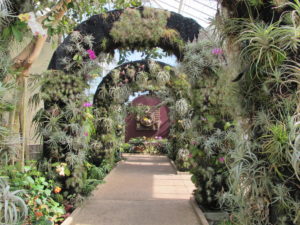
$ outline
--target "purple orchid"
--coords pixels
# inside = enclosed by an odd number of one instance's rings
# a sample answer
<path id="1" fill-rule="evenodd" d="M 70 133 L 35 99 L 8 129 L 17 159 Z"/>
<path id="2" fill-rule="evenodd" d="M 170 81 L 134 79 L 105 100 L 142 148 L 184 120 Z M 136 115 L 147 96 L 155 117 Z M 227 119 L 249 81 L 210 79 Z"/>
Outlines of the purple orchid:
<path id="1" fill-rule="evenodd" d="M 92 49 L 88 49 L 90 50 L 87 50 L 88 55 L 89 53 L 89 58 L 92 60 L 96 59 L 96 55 L 94 51 Z"/>
<path id="2" fill-rule="evenodd" d="M 212 49 L 211 53 L 214 55 L 222 55 L 224 53 L 222 49 L 220 48 L 216 48 Z"/>
<path id="3" fill-rule="evenodd" d="M 91 107 L 93 104 L 89 102 L 85 102 L 84 104 L 83 102 L 83 107 Z"/>
<path id="4" fill-rule="evenodd" d="M 225 158 L 224 157 L 220 157 L 218 160 L 219 162 L 224 163 L 225 162 Z"/>

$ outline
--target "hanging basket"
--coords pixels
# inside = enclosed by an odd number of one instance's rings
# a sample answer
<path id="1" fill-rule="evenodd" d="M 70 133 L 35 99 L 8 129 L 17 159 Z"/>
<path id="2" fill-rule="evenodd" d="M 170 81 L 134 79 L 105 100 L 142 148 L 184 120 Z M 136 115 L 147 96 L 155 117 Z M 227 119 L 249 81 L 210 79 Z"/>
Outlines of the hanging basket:
<path id="1" fill-rule="evenodd" d="M 154 119 L 152 115 L 148 115 L 146 116 L 145 116 L 142 118 L 140 120 L 141 125 L 145 126 L 146 127 L 151 127 L 154 123 Z"/>

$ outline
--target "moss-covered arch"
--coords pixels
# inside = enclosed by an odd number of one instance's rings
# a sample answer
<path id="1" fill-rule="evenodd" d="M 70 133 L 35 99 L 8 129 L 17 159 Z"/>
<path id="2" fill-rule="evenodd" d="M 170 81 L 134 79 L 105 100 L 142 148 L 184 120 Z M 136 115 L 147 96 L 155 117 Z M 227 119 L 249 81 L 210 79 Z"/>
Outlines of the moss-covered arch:
<path id="1" fill-rule="evenodd" d="M 130 8 L 122 10 L 114 10 L 98 15 L 94 15 L 75 28 L 75 31 L 79 32 L 83 35 L 90 35 L 94 38 L 93 43 L 93 49 L 98 56 L 101 53 L 113 53 L 115 49 L 139 49 L 159 47 L 167 52 L 172 53 L 181 61 L 183 58 L 183 48 L 186 43 L 193 40 L 198 37 L 199 32 L 202 28 L 197 22 L 190 18 L 183 17 L 182 15 L 164 10 L 144 7 L 137 8 Z M 69 35 L 56 50 L 52 58 L 48 69 L 57 70 L 64 70 L 63 58 L 73 59 L 74 53 L 68 52 L 67 47 L 72 41 Z M 90 47 L 86 46 L 87 50 Z"/>
<path id="2" fill-rule="evenodd" d="M 99 167 L 104 160 L 112 166 L 115 161 L 117 152 L 122 142 L 122 135 L 119 131 L 117 120 L 112 121 L 109 117 L 113 113 L 120 113 L 111 106 L 118 107 L 118 103 L 108 107 L 102 107 L 101 99 L 97 97 L 100 92 L 96 92 L 95 103 L 95 110 L 84 106 L 87 100 L 83 94 L 88 85 L 91 68 L 99 68 L 99 61 L 94 58 L 102 53 L 112 53 L 116 49 L 147 49 L 155 47 L 159 47 L 168 52 L 176 55 L 179 60 L 183 60 L 183 54 L 186 44 L 198 37 L 200 26 L 193 20 L 172 12 L 162 10 L 145 8 L 138 8 L 112 11 L 101 15 L 96 15 L 79 25 L 72 34 L 68 36 L 55 52 L 48 67 L 50 71 L 46 74 L 42 86 L 41 91 L 45 106 L 37 115 L 35 120 L 38 124 L 38 131 L 43 138 L 44 143 L 43 156 L 47 162 L 70 170 L 69 176 L 57 178 L 63 188 L 71 193 L 81 194 L 85 192 L 84 182 L 85 176 L 89 170 L 86 161 Z M 178 106 L 175 129 L 185 129 L 184 125 L 191 125 L 190 121 L 182 119 L 184 114 L 188 114 L 188 104 L 183 99 L 185 94 L 179 94 L 186 91 L 189 84 L 185 76 L 179 73 L 176 80 L 171 90 L 177 89 L 175 101 L 179 99 Z M 114 34 L 110 33 L 115 26 L 121 27 L 124 23 L 130 30 L 123 40 L 121 35 L 126 29 L 119 34 L 117 28 Z M 158 31 L 154 38 L 145 36 L 140 31 L 141 25 L 148 24 L 148 34 Z M 86 51 L 91 49 L 96 54 L 92 57 Z M 158 27 L 156 21 L 158 17 L 163 20 Z M 108 86 L 108 91 L 114 90 L 115 86 Z M 126 21 L 133 14 L 134 18 Z M 134 24 L 137 20 L 141 22 Z"/>
<path id="3" fill-rule="evenodd" d="M 166 69 L 172 70 L 171 66 L 165 63 L 159 61 L 143 60 L 138 60 L 136 61 L 128 62 L 118 66 L 112 70 L 103 78 L 101 82 L 98 86 L 95 93 L 93 101 L 93 105 L 96 107 L 108 107 L 107 103 L 111 103 L 113 99 L 108 99 L 108 101 L 104 102 L 101 96 L 103 96 L 103 91 L 104 89 L 109 91 L 109 90 L 112 86 L 116 86 L 113 81 L 115 76 L 117 75 L 118 83 L 118 85 L 122 85 L 129 84 L 136 81 L 141 74 L 145 73 L 149 73 L 150 68 L 149 64 L 154 63 L 160 67 L 163 71 L 163 68 L 168 68 Z M 120 74 L 116 74 L 117 71 Z M 110 98 L 109 95 L 108 98 Z"/>
<path id="4" fill-rule="evenodd" d="M 141 91 L 149 91 L 151 95 L 159 98 L 163 102 L 157 106 L 166 105 L 170 108 L 169 117 L 171 121 L 171 130 L 174 132 L 182 132 L 191 129 L 191 110 L 190 106 L 191 98 L 190 84 L 187 76 L 171 66 L 162 62 L 150 60 L 140 60 L 137 61 L 125 63 L 115 68 L 106 75 L 98 86 L 97 90 L 94 96 L 94 115 L 101 119 L 96 124 L 96 132 L 97 136 L 103 143 L 103 147 L 111 148 L 112 143 L 109 139 L 106 143 L 102 138 L 109 134 L 112 137 L 120 138 L 120 142 L 125 141 L 122 137 L 125 127 L 119 126 L 125 118 L 120 118 L 121 112 L 117 114 L 115 113 L 117 109 L 121 109 L 126 110 L 127 107 L 123 107 L 125 103 L 133 93 Z M 181 140 L 179 144 L 176 137 L 171 134 L 169 138 L 170 143 L 175 147 L 172 154 L 172 158 L 175 159 L 178 149 L 182 146 L 189 144 L 190 140 Z M 120 121 L 115 126 L 116 121 Z M 96 154 L 93 158 L 97 158 Z"/>

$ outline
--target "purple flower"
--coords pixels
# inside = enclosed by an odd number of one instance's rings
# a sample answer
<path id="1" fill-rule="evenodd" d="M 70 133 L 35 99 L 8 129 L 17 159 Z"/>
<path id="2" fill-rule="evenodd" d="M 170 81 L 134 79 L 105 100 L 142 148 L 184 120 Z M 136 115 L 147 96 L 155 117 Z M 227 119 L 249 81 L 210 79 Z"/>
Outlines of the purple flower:
<path id="1" fill-rule="evenodd" d="M 90 50 L 87 50 L 88 55 L 89 53 L 89 58 L 92 60 L 96 59 L 96 55 L 94 51 L 92 49 L 88 49 Z"/>
<path id="2" fill-rule="evenodd" d="M 93 104 L 89 102 L 85 102 L 84 104 L 83 102 L 83 107 L 91 107 Z"/>
<path id="3" fill-rule="evenodd" d="M 84 132 L 84 136 L 87 137 L 88 136 L 88 132 Z"/>
<path id="4" fill-rule="evenodd" d="M 225 162 L 225 158 L 224 157 L 220 157 L 218 160 L 219 162 L 224 163 Z"/>
<path id="5" fill-rule="evenodd" d="M 212 49 L 212 54 L 215 55 L 222 55 L 223 54 L 223 50 L 220 48 L 216 48 Z"/>

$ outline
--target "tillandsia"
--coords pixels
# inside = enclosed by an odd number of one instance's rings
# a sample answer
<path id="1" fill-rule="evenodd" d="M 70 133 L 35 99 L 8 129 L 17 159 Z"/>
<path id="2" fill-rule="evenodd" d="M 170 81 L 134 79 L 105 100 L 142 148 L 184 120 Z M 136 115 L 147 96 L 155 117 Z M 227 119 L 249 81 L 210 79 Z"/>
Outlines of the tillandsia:
<path id="1" fill-rule="evenodd" d="M 175 108 L 176 112 L 180 115 L 179 116 L 183 117 L 184 116 L 188 113 L 189 109 L 189 107 L 188 103 L 186 99 L 181 99 L 177 101 L 176 100 L 175 106 Z"/>
<path id="2" fill-rule="evenodd" d="M 164 85 L 170 81 L 170 73 L 167 71 L 161 71 L 157 73 L 156 79 L 159 85 Z"/>
<path id="3" fill-rule="evenodd" d="M 24 220 L 27 217 L 28 213 L 28 209 L 24 199 L 22 199 L 19 195 L 25 192 L 22 190 L 11 191 L 9 185 L 5 179 L 1 178 L 0 179 L 0 223 L 7 224 L 17 224 Z"/>

